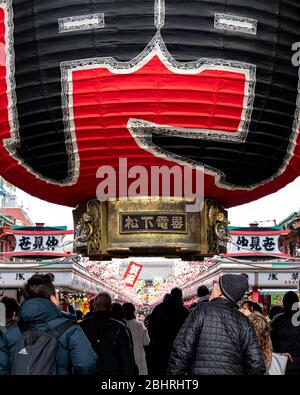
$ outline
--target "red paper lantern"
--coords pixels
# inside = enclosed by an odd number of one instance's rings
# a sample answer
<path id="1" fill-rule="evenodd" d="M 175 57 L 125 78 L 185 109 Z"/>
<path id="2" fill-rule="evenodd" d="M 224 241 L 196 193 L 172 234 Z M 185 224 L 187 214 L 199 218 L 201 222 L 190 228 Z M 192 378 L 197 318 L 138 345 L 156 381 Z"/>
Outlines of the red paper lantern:
<path id="1" fill-rule="evenodd" d="M 124 163 L 119 169 L 119 158 L 127 158 L 127 166 L 143 165 L 149 173 L 153 166 L 205 166 L 205 196 L 217 199 L 228 207 L 250 201 L 278 190 L 298 176 L 300 167 L 298 85 L 298 65 L 291 60 L 299 40 L 300 4 L 297 0 L 233 1 L 126 0 L 107 2 L 100 0 L 0 0 L 0 172 L 7 180 L 31 194 L 52 202 L 72 206 L 95 197 L 98 183 L 96 173 L 99 166 L 113 166 L 117 176 L 126 171 Z M 123 195 L 117 186 L 116 195 Z"/>

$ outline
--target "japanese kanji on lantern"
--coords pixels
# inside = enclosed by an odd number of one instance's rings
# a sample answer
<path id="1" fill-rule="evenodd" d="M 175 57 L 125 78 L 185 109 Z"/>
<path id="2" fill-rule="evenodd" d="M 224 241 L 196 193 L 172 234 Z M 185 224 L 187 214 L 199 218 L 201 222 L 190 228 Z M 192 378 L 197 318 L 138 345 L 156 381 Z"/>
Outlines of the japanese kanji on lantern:
<path id="1" fill-rule="evenodd" d="M 177 186 L 188 184 L 193 191 L 201 184 L 203 196 L 212 200 L 218 208 L 201 235 L 201 246 L 196 246 L 188 228 L 189 239 L 178 241 L 178 245 L 188 243 L 190 253 L 206 255 L 221 252 L 214 234 L 219 209 L 246 203 L 279 190 L 300 175 L 299 98 L 299 40 L 300 2 L 296 0 L 247 0 L 231 1 L 183 0 L 121 0 L 117 1 L 89 0 L 0 0 L 0 170 L 7 181 L 33 195 L 54 203 L 80 208 L 74 224 L 83 230 L 77 244 L 91 256 L 115 255 L 124 250 L 115 238 L 110 247 L 106 217 L 95 219 L 87 203 L 97 198 L 100 202 L 107 188 L 110 198 L 124 200 L 133 192 L 143 201 L 137 211 L 155 211 L 146 198 L 164 196 L 163 189 L 167 182 L 152 183 L 153 169 L 158 167 L 170 170 L 170 198 L 181 196 Z M 129 218 L 134 226 L 138 223 L 146 241 L 152 224 L 156 234 L 170 232 L 171 217 L 157 219 L 170 214 L 163 203 L 156 209 L 157 215 L 144 231 L 142 217 Z M 129 214 L 120 206 L 113 221 L 120 235 L 120 213 Z M 180 216 L 187 212 L 173 208 Z M 160 238 L 166 242 L 170 235 L 166 234 Z M 201 181 L 194 175 L 203 172 Z M 201 224 L 208 212 L 202 212 Z M 178 253 L 184 254 L 185 245 Z M 193 219 L 187 218 L 188 227 Z M 87 215 L 81 219 L 83 209 Z M 150 177 L 145 183 L 139 180 Z"/>

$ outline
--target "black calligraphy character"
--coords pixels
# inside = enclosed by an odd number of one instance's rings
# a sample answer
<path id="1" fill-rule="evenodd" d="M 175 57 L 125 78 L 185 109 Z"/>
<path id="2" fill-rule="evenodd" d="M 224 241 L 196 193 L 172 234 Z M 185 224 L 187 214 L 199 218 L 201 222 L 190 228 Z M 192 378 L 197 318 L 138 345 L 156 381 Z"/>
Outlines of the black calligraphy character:
<path id="1" fill-rule="evenodd" d="M 44 249 L 43 242 L 43 237 L 41 236 L 36 236 L 35 239 L 35 241 L 33 245 L 33 249 L 36 250 L 40 250 Z"/>
<path id="2" fill-rule="evenodd" d="M 56 246 L 58 245 L 59 241 L 58 239 L 53 236 L 48 236 L 48 240 L 47 238 L 46 244 L 48 248 L 48 250 L 52 249 L 52 251 L 54 251 Z"/>
<path id="3" fill-rule="evenodd" d="M 25 274 L 23 273 L 16 273 L 16 278 L 14 279 L 19 280 L 25 280 Z"/>
<path id="4" fill-rule="evenodd" d="M 242 236 L 238 236 L 238 240 L 237 240 L 236 244 L 242 247 L 248 247 L 249 241 L 246 237 Z M 237 249 L 240 250 L 240 248 Z"/>
<path id="5" fill-rule="evenodd" d="M 268 279 L 269 280 L 274 281 L 278 281 L 278 274 L 276 273 L 270 273 Z"/>
<path id="6" fill-rule="evenodd" d="M 270 237 L 266 237 L 263 241 L 263 247 L 264 247 L 266 251 L 274 251 L 275 247 L 275 245 L 274 238 Z"/>
<path id="7" fill-rule="evenodd" d="M 263 248 L 260 245 L 260 238 L 257 236 L 252 236 L 251 238 L 251 242 L 249 246 L 250 246 L 251 249 L 257 251 L 259 251 Z"/>
<path id="8" fill-rule="evenodd" d="M 31 246 L 31 244 L 30 237 L 27 237 L 23 236 L 20 240 L 19 242 L 19 246 L 21 249 L 22 250 L 30 250 Z"/>
<path id="9" fill-rule="evenodd" d="M 292 278 L 292 280 L 297 281 L 299 278 L 299 273 L 295 273 L 297 272 L 291 274 L 293 275 L 291 276 Z"/>

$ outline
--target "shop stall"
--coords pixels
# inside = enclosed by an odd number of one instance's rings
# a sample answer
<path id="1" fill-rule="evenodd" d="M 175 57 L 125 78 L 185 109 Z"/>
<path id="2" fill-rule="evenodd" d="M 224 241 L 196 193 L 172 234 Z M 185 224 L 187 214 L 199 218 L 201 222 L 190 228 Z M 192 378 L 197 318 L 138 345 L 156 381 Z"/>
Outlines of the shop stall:
<path id="1" fill-rule="evenodd" d="M 72 295 L 76 294 L 79 295 L 83 294 L 94 295 L 100 292 L 109 292 L 114 299 L 116 295 L 114 291 L 108 284 L 104 285 L 98 280 L 93 277 L 85 267 L 84 261 L 74 258 L 65 258 L 56 260 L 40 261 L 24 261 L 20 260 L 16 262 L 0 262 L 0 294 L 11 296 L 20 300 L 20 291 L 27 280 L 33 275 L 37 273 L 53 273 L 55 278 L 54 283 L 59 293 L 67 293 Z"/>
<path id="2" fill-rule="evenodd" d="M 189 301 L 194 299 L 199 285 L 204 285 L 211 289 L 215 281 L 222 275 L 226 273 L 239 274 L 243 274 L 247 275 L 249 283 L 249 297 L 254 301 L 261 303 L 269 309 L 269 307 L 276 304 L 280 304 L 283 296 L 288 291 L 300 292 L 300 259 L 291 257 L 287 258 L 271 257 L 240 257 L 238 258 L 228 255 L 217 256 L 210 260 L 210 269 L 201 273 L 190 282 L 184 289 L 184 300 Z"/>

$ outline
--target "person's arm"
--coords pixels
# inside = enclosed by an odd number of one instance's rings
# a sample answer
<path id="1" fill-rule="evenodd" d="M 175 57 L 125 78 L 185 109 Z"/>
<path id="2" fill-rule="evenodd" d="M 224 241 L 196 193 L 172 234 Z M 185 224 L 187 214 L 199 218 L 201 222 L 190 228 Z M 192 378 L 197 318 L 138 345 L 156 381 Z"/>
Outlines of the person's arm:
<path id="1" fill-rule="evenodd" d="M 120 364 L 121 374 L 128 375 L 136 375 L 136 367 L 134 357 L 133 348 L 127 328 L 125 326 L 119 328 L 115 338 L 115 347 L 119 360 Z"/>
<path id="2" fill-rule="evenodd" d="M 173 375 L 183 375 L 187 373 L 192 361 L 194 351 L 199 334 L 199 330 L 203 318 L 200 310 L 197 309 L 196 315 L 195 311 L 188 317 L 180 330 L 175 340 L 171 354 L 169 362 L 168 370 L 168 374 Z"/>
<path id="3" fill-rule="evenodd" d="M 9 350 L 7 344 L 6 340 L 5 335 L 2 335 L 0 338 L 0 375 L 10 375 L 11 367 Z"/>
<path id="4" fill-rule="evenodd" d="M 255 331 L 253 327 L 249 321 L 249 325 L 244 325 L 244 334 L 243 336 L 245 340 L 244 343 L 244 358 L 246 373 L 248 375 L 263 375 L 266 373 L 266 369 L 263 358 L 262 352 L 258 343 Z"/>
<path id="5" fill-rule="evenodd" d="M 90 343 L 88 339 L 81 328 L 76 324 L 70 331 L 68 338 L 69 354 L 72 366 L 73 366 L 75 374 L 80 375 L 92 375 L 96 374 L 96 370 L 97 356 L 92 348 Z"/>

